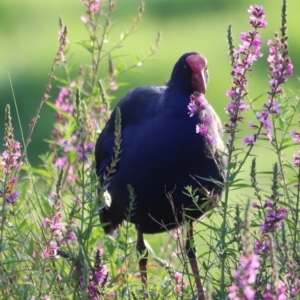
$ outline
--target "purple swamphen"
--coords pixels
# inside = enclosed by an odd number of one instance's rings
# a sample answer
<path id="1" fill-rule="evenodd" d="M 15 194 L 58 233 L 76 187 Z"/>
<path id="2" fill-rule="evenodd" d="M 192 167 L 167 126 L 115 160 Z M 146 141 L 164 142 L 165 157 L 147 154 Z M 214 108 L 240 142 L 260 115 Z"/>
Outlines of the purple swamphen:
<path id="1" fill-rule="evenodd" d="M 205 299 L 194 249 L 190 245 L 190 241 L 193 237 L 193 219 L 199 218 L 211 206 L 211 202 L 218 200 L 222 193 L 222 185 L 224 177 L 225 158 L 221 155 L 225 148 L 222 139 L 222 128 L 220 120 L 212 107 L 208 104 L 205 109 L 205 113 L 210 119 L 210 131 L 215 141 L 208 146 L 205 136 L 196 132 L 196 126 L 201 120 L 200 114 L 189 115 L 188 107 L 191 95 L 196 92 L 200 95 L 205 95 L 208 77 L 206 59 L 198 53 L 192 52 L 182 55 L 175 65 L 167 86 L 159 87 L 152 86 L 135 88 L 126 95 L 118 104 L 100 135 L 95 148 L 96 170 L 99 177 L 100 186 L 109 196 L 111 201 L 100 212 L 100 218 L 106 233 L 110 234 L 118 228 L 127 217 L 130 202 L 128 184 L 132 187 L 136 197 L 132 214 L 129 221 L 135 224 L 137 231 L 137 251 L 143 255 L 139 262 L 139 267 L 143 284 L 147 283 L 147 250 L 144 243 L 143 234 L 163 232 L 177 227 L 184 221 L 191 222 L 187 235 L 186 250 L 194 274 L 199 295 L 199 299 Z M 115 161 L 116 165 L 111 173 L 111 165 L 116 153 L 115 136 L 117 111 L 121 117 L 120 138 L 121 148 Z M 198 199 L 197 204 L 186 192 L 187 185 L 195 189 Z"/>

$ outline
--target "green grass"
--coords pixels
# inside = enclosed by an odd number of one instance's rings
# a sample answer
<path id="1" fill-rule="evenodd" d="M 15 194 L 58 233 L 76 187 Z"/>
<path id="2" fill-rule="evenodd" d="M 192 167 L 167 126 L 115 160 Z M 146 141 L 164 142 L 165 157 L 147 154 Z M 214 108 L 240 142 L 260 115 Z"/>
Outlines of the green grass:
<path id="1" fill-rule="evenodd" d="M 104 298 L 108 299 L 107 291 L 117 292 L 117 299 L 134 299 L 143 297 L 143 290 L 138 277 L 135 230 L 132 226 L 115 240 L 106 237 L 99 222 L 97 196 L 97 179 L 95 175 L 93 153 L 89 153 L 90 166 L 81 161 L 75 149 L 80 143 L 95 142 L 97 134 L 90 124 L 94 119 L 102 126 L 107 116 L 95 112 L 96 99 L 104 101 L 97 85 L 90 87 L 92 75 L 86 72 L 93 64 L 90 53 L 79 45 L 80 40 L 90 40 L 80 18 L 85 12 L 78 0 L 54 0 L 46 4 L 31 0 L 24 2 L 12 0 L 0 4 L 2 13 L 0 39 L 5 41 L 2 48 L 0 70 L 0 110 L 4 111 L 7 102 L 11 105 L 15 139 L 21 141 L 20 126 L 26 139 L 28 132 L 28 125 L 36 113 L 37 106 L 44 92 L 49 70 L 58 47 L 57 32 L 57 21 L 59 14 L 68 28 L 70 44 L 67 54 L 67 63 L 53 73 L 59 78 L 53 82 L 51 105 L 44 105 L 28 149 L 22 172 L 13 171 L 20 176 L 20 183 L 13 189 L 22 193 L 16 206 L 8 206 L 3 199 L 12 191 L 5 192 L 11 178 L 0 169 L 2 209 L 1 213 L 0 274 L 4 284 L 0 285 L 1 296 L 17 299 L 27 299 L 34 294 L 42 300 L 48 293 L 55 299 L 86 299 L 86 286 L 79 285 L 77 276 L 83 276 L 86 282 L 91 282 L 88 271 L 92 272 L 97 248 L 105 248 L 103 261 L 109 268 L 109 285 L 103 287 Z M 229 186 L 228 207 L 223 198 L 217 208 L 196 225 L 196 245 L 201 269 L 205 276 L 205 283 L 211 284 L 215 299 L 227 300 L 229 286 L 238 280 L 233 275 L 242 254 L 252 257 L 253 241 L 261 238 L 259 227 L 265 220 L 266 211 L 248 208 L 248 201 L 258 201 L 254 190 L 250 185 L 251 159 L 256 156 L 257 174 L 262 199 L 271 198 L 273 181 L 279 180 L 280 184 L 279 197 L 273 200 L 277 209 L 288 206 L 289 212 L 285 227 L 265 238 L 275 239 L 281 247 L 275 255 L 269 252 L 267 256 L 262 255 L 263 277 L 255 287 L 258 292 L 262 292 L 268 281 L 275 286 L 290 271 L 288 263 L 290 258 L 297 262 L 298 256 L 295 245 L 299 243 L 298 231 L 299 189 L 296 185 L 299 178 L 299 171 L 293 163 L 293 153 L 297 153 L 299 146 L 291 141 L 290 130 L 297 128 L 299 83 L 296 77 L 299 73 L 300 59 L 297 54 L 300 43 L 298 37 L 298 0 L 290 0 L 288 4 L 289 17 L 288 21 L 290 54 L 294 64 L 295 75 L 286 86 L 287 96 L 280 98 L 282 109 L 288 116 L 274 118 L 274 133 L 280 138 L 283 127 L 288 129 L 286 144 L 291 146 L 282 151 L 265 140 L 259 139 L 237 176 L 243 186 L 235 189 L 231 180 Z M 239 44 L 239 32 L 251 30 L 246 13 L 251 1 L 190 0 L 186 1 L 148 0 L 142 22 L 121 47 L 111 52 L 115 66 L 121 63 L 129 66 L 136 62 L 136 57 L 146 56 L 158 30 L 162 31 L 162 41 L 155 54 L 141 66 L 117 77 L 118 91 L 108 93 L 111 108 L 132 88 L 143 85 L 162 85 L 168 80 L 174 64 L 182 53 L 194 50 L 200 52 L 208 59 L 210 76 L 207 98 L 214 106 L 225 124 L 229 121 L 224 109 L 230 100 L 225 94 L 232 84 L 231 69 L 226 40 L 227 26 L 232 24 L 236 44 Z M 173 251 L 185 242 L 182 234 L 179 241 L 165 233 L 145 236 L 146 240 L 151 248 L 149 259 L 150 290 L 152 299 L 193 299 L 193 280 L 191 280 L 183 297 L 174 293 L 175 280 L 172 271 L 184 272 L 188 279 L 194 279 L 185 271 L 186 260 L 173 259 Z M 250 74 L 249 101 L 263 95 L 255 104 L 255 109 L 261 109 L 268 99 L 267 92 L 269 79 L 266 42 L 280 26 L 281 7 L 268 0 L 260 0 L 266 10 L 269 27 L 262 31 L 264 57 L 254 66 Z M 77 236 L 77 242 L 68 241 L 60 247 L 67 253 L 68 258 L 44 259 L 44 252 L 56 238 L 42 220 L 52 218 L 62 212 L 65 228 L 64 235 L 70 227 Z M 131 26 L 139 1 L 119 0 L 114 17 L 115 23 L 104 48 L 107 52 Z M 68 119 L 67 125 L 61 126 L 54 116 L 59 110 L 53 104 L 61 87 L 67 86 L 71 91 L 76 110 Z M 236 142 L 233 161 L 238 165 L 249 149 L 243 142 L 243 137 L 255 131 L 247 129 L 248 121 L 256 119 L 251 110 L 239 125 L 240 131 Z M 55 127 L 68 140 L 78 131 L 82 133 L 74 138 L 73 150 L 65 153 L 61 143 L 53 141 L 51 134 Z M 7 70 L 10 74 L 20 114 L 20 125 L 17 121 Z M 76 95 L 76 88 L 70 86 L 73 79 L 84 80 L 88 84 L 80 89 L 81 102 Z M 69 156 L 62 174 L 54 164 L 55 157 Z M 101 63 L 99 79 L 107 77 L 108 63 L 105 59 Z M 68 167 L 74 167 L 77 183 L 73 182 L 67 178 Z M 285 165 L 274 180 L 273 165 L 281 162 Z M 294 114 L 292 125 L 280 124 Z M 78 74 L 79 65 L 86 70 L 85 78 Z M 8 126 L 8 121 L 0 123 L 0 131 L 4 132 L 4 125 Z M 61 283 L 55 280 L 58 272 L 63 278 Z M 233 175 L 234 167 L 228 166 L 228 172 Z M 224 266 L 227 268 L 225 277 L 221 276 Z M 71 271 L 76 267 L 81 268 L 78 273 Z M 281 269 L 274 268 L 276 259 Z M 5 148 L 0 143 L 0 153 Z M 288 184 L 281 181 L 284 176 Z M 57 197 L 52 195 L 56 189 Z M 237 204 L 241 213 L 236 211 Z"/>

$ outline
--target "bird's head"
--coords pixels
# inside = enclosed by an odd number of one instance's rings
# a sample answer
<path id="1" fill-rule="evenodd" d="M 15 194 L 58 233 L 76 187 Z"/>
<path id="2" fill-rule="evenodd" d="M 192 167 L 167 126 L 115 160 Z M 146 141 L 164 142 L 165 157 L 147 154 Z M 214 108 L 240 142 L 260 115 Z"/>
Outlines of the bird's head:
<path id="1" fill-rule="evenodd" d="M 170 81 L 168 85 L 172 84 L 184 89 L 188 93 L 192 94 L 193 91 L 197 91 L 200 93 L 205 94 L 208 81 L 207 61 L 201 54 L 194 52 L 190 52 L 182 55 L 175 65 L 172 73 Z"/>

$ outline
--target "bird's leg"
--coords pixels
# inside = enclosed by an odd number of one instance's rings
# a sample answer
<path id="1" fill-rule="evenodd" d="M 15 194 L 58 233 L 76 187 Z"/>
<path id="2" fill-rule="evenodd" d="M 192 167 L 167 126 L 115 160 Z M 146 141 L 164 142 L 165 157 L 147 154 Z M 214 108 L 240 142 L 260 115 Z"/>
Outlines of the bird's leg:
<path id="1" fill-rule="evenodd" d="M 148 251 L 145 245 L 143 237 L 143 233 L 138 229 L 137 230 L 137 250 L 141 256 L 140 260 L 139 261 L 139 269 L 141 277 L 141 280 L 143 287 L 147 284 L 147 267 Z"/>
<path id="2" fill-rule="evenodd" d="M 190 224 L 189 229 L 187 235 L 186 248 L 186 252 L 190 263 L 191 269 L 194 275 L 198 293 L 199 295 L 198 300 L 205 300 L 205 296 L 202 284 L 200 277 L 198 265 L 196 258 L 196 249 L 193 247 L 191 247 L 191 241 L 193 244 L 193 223 L 190 219 L 189 224 Z"/>

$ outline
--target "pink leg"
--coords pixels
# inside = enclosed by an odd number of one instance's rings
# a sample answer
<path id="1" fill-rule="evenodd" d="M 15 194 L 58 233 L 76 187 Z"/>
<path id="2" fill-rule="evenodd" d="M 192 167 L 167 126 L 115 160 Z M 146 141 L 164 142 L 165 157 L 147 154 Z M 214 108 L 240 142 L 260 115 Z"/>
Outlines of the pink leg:
<path id="1" fill-rule="evenodd" d="M 148 251 L 145 245 L 143 237 L 143 233 L 139 230 L 137 228 L 137 250 L 142 257 L 139 261 L 139 268 L 141 279 L 142 284 L 143 288 L 145 288 L 147 284 L 148 279 L 147 276 L 147 267 Z M 146 291 L 145 293 L 145 299 L 149 298 L 148 297 L 148 293 Z"/>
<path id="2" fill-rule="evenodd" d="M 187 234 L 186 248 L 187 256 L 188 256 L 191 268 L 192 271 L 195 277 L 196 287 L 197 285 L 197 291 L 199 295 L 198 300 L 206 300 L 202 284 L 200 277 L 199 269 L 198 264 L 196 258 L 196 252 L 195 248 L 191 248 L 190 243 L 191 240 L 193 240 L 193 223 L 194 222 L 190 221 L 190 228 L 188 233 Z"/>

